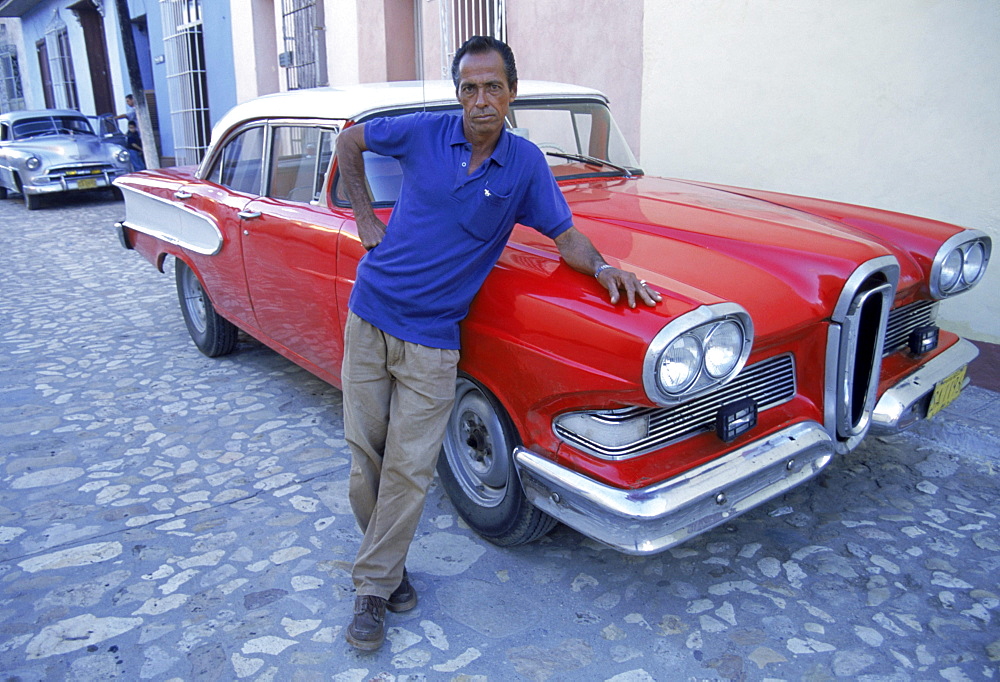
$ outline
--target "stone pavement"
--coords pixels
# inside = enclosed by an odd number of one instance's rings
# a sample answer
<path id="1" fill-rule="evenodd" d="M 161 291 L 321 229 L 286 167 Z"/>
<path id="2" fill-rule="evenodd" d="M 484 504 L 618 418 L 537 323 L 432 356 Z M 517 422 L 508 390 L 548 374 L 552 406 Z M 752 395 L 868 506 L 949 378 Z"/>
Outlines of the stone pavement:
<path id="1" fill-rule="evenodd" d="M 874 439 L 832 464 L 821 478 L 685 545 L 655 557 L 634 558 L 604 548 L 563 527 L 530 546 L 500 550 L 465 528 L 438 486 L 434 485 L 408 562 L 421 602 L 411 613 L 390 615 L 388 641 L 379 653 L 356 653 L 342 639 L 353 601 L 348 571 L 359 540 L 346 498 L 349 455 L 342 440 L 341 394 L 245 335 L 232 356 L 213 361 L 200 355 L 186 334 L 170 277 L 119 247 L 110 226 L 122 213 L 122 204 L 100 198 L 75 200 L 30 213 L 15 199 L 0 203 L 0 666 L 3 680 L 618 680 L 1000 680 L 1000 530 L 1000 394 L 973 385 L 940 417 L 901 435 Z"/>

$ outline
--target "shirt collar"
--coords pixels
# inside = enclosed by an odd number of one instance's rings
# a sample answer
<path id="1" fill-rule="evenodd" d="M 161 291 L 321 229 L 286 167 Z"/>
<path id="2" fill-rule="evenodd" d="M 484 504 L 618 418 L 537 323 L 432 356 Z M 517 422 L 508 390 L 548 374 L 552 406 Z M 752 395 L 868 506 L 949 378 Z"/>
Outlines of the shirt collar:
<path id="1" fill-rule="evenodd" d="M 499 165 L 503 166 L 509 155 L 511 143 L 510 138 L 511 133 L 506 128 L 502 131 L 495 148 L 491 155 L 487 158 L 487 162 L 491 159 Z M 455 116 L 456 122 L 453 126 L 449 142 L 451 146 L 458 145 L 470 145 L 464 134 L 462 116 Z"/>

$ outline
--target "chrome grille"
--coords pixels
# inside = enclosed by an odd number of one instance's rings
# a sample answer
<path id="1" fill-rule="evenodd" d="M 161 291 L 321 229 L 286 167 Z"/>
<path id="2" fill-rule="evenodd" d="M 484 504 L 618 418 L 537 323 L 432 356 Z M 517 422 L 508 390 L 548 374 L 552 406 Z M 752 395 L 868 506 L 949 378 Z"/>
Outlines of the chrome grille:
<path id="1" fill-rule="evenodd" d="M 722 406 L 739 399 L 749 397 L 755 400 L 760 412 L 788 401 L 795 395 L 796 386 L 793 355 L 786 354 L 746 366 L 733 381 L 713 392 L 688 402 L 666 408 L 632 408 L 599 414 L 609 422 L 647 417 L 649 425 L 646 437 L 619 447 L 610 447 L 581 437 L 567 429 L 556 426 L 556 434 L 598 456 L 615 459 L 635 456 L 667 445 L 680 439 L 714 428 L 717 413 Z"/>
<path id="2" fill-rule="evenodd" d="M 906 347 L 909 335 L 918 327 L 933 324 L 936 318 L 937 308 L 937 303 L 933 301 L 919 301 L 890 311 L 887 333 L 884 348 L 884 355 L 888 355 Z"/>

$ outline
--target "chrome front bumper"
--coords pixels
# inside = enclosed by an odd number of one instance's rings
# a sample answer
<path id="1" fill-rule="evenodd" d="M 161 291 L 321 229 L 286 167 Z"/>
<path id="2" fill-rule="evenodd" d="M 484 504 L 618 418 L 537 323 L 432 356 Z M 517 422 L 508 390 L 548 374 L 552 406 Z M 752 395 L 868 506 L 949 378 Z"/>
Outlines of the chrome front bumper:
<path id="1" fill-rule="evenodd" d="M 835 447 L 829 434 L 817 422 L 804 422 L 792 426 L 666 481 L 638 490 L 624 490 L 602 484 L 524 449 L 515 450 L 515 461 L 527 499 L 538 508 L 565 524 L 626 554 L 643 555 L 658 553 L 731 519 L 798 485 L 819 473 L 832 459 Z"/>
<path id="2" fill-rule="evenodd" d="M 883 394 L 876 404 L 872 418 L 872 430 L 876 432 L 893 432 L 907 427 L 924 418 L 924 400 L 934 389 L 937 384 L 976 358 L 979 352 L 975 345 L 964 339 L 960 339 L 957 343 L 929 361 Z"/>
<path id="3" fill-rule="evenodd" d="M 114 179 L 128 172 L 121 169 L 121 171 L 104 171 L 98 174 L 93 174 L 74 176 L 60 176 L 56 179 L 35 184 L 28 182 L 23 185 L 22 190 L 25 194 L 38 195 L 74 191 L 86 191 L 90 189 L 97 189 L 111 187 Z M 79 180 L 94 180 L 96 183 L 94 187 L 79 187 Z"/>

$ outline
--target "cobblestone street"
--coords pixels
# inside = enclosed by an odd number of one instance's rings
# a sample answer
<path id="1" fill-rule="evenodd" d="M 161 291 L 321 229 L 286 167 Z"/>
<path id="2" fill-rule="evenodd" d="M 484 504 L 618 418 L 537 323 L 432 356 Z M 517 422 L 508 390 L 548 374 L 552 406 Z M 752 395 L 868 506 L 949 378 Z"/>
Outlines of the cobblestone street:
<path id="1" fill-rule="evenodd" d="M 244 334 L 235 354 L 214 360 L 201 355 L 187 335 L 176 298 L 172 265 L 164 275 L 118 243 L 111 225 L 124 214 L 124 205 L 98 194 L 28 212 L 17 196 L 0 203 L 0 676 L 4 680 L 547 680 L 1000 680 L 1000 394 L 973 385 L 936 419 L 894 437 L 873 437 L 798 490 L 660 556 L 637 558 L 620 555 L 562 526 L 537 544 L 501 550 L 466 529 L 439 487 L 433 485 L 408 563 L 421 602 L 412 612 L 388 615 L 388 641 L 378 653 L 355 652 L 343 638 L 354 605 L 349 570 L 360 539 L 347 500 L 349 454 L 342 436 L 341 393 Z"/>

